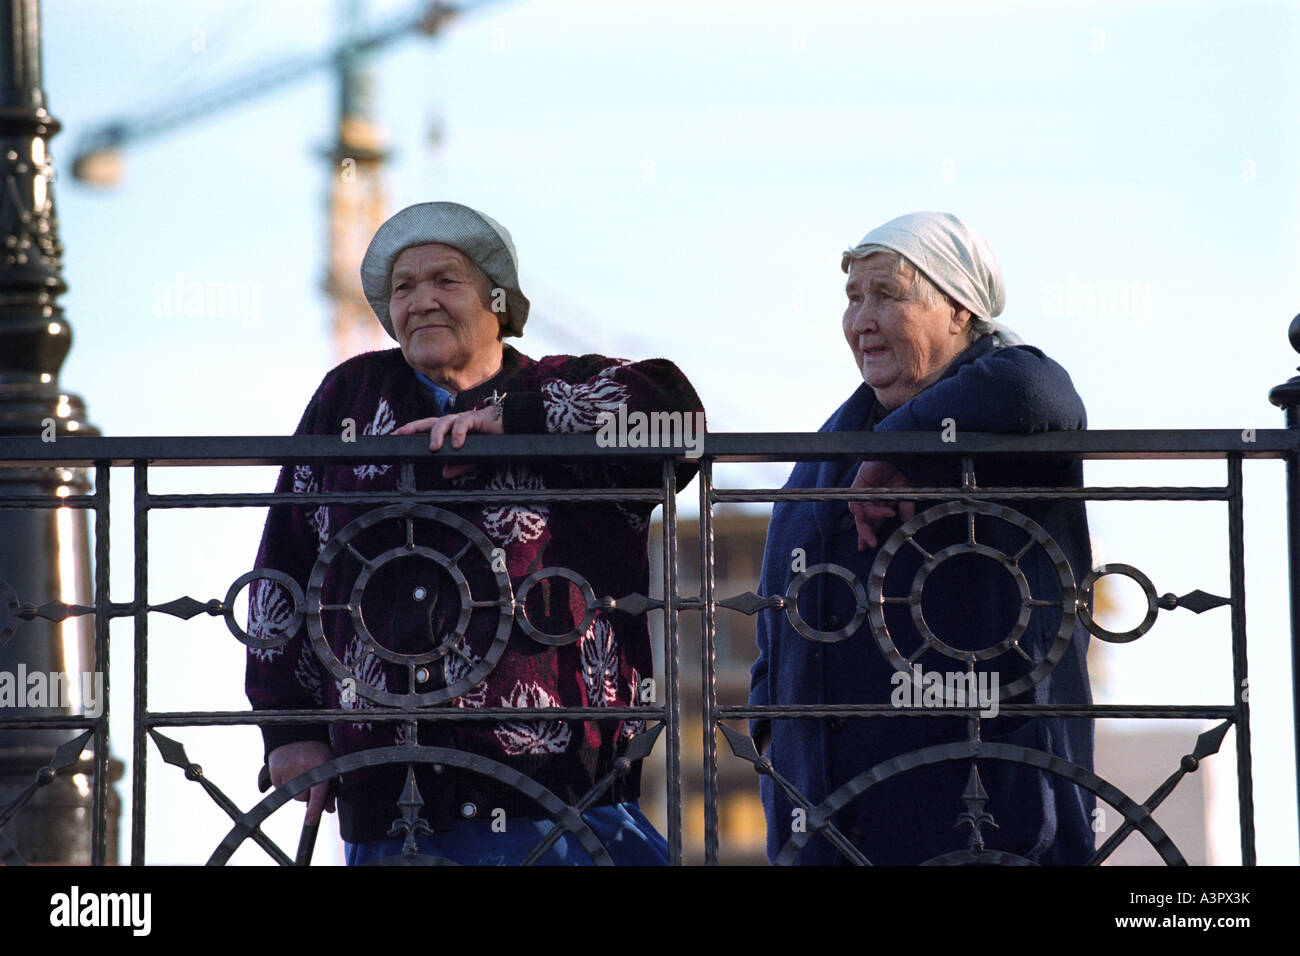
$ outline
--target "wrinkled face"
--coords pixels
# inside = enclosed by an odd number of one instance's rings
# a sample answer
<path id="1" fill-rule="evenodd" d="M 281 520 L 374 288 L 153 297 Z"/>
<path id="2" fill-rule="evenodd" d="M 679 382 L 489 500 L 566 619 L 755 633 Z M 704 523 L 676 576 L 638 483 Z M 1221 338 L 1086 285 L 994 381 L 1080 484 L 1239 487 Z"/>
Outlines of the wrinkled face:
<path id="1" fill-rule="evenodd" d="M 500 317 L 490 309 L 491 290 L 489 280 L 458 250 L 442 244 L 425 244 L 404 249 L 395 261 L 391 276 L 390 315 L 399 345 L 408 364 L 442 386 L 458 392 L 490 377 L 499 367 L 502 350 L 499 338 Z"/>
<path id="2" fill-rule="evenodd" d="M 954 358 L 969 345 L 970 312 L 948 304 L 932 305 L 911 296 L 912 270 L 907 262 L 896 272 L 894 256 L 886 253 L 872 253 L 861 260 L 851 260 L 846 289 L 848 302 L 842 321 L 843 331 L 864 381 L 874 390 L 879 401 L 889 410 L 900 406 L 937 380 Z"/>

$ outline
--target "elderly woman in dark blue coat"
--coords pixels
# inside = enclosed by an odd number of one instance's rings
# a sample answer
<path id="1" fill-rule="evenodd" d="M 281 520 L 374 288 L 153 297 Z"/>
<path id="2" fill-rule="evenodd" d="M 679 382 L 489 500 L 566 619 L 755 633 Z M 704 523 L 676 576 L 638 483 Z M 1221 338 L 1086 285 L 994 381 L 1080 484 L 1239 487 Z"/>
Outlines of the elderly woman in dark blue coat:
<path id="1" fill-rule="evenodd" d="M 973 506 L 874 501 L 782 502 L 774 506 L 760 585 L 765 596 L 790 595 L 792 579 L 820 564 L 839 565 L 864 589 L 859 597 L 847 577 L 813 572 L 797 588 L 796 614 L 775 608 L 760 611 L 750 701 L 752 705 L 877 704 L 944 707 L 962 703 L 957 688 L 989 690 L 982 715 L 788 718 L 754 721 L 754 739 L 781 776 L 815 809 L 840 789 L 830 821 L 861 855 L 874 864 L 918 864 L 927 861 L 1081 863 L 1092 853 L 1094 798 L 1071 779 L 1072 767 L 1092 770 L 1092 724 L 1090 718 L 996 716 L 999 701 L 1077 706 L 1092 703 L 1085 661 L 1088 634 L 1076 618 L 1074 586 L 1092 567 L 1088 529 L 1082 501 L 1002 500 Z M 820 429 L 824 432 L 892 431 L 1029 433 L 1086 428 L 1085 409 L 1064 368 L 993 321 L 1005 300 L 999 267 L 987 243 L 951 214 L 914 212 L 875 229 L 843 256 L 847 299 L 842 328 L 863 382 Z M 808 462 L 794 468 L 786 488 L 892 488 L 961 486 L 961 464 L 947 456 L 903 460 Z M 770 776 L 761 777 L 770 859 L 813 864 L 846 862 L 813 813 L 796 806 Z M 976 485 L 1003 487 L 1080 487 L 1083 473 L 1079 460 L 990 459 L 975 461 Z M 1062 759 L 1060 775 L 1006 756 L 1032 753 Z M 978 752 L 972 740 L 1021 748 Z M 792 617 L 823 633 L 804 637 Z M 873 568 L 878 577 L 866 601 Z"/>

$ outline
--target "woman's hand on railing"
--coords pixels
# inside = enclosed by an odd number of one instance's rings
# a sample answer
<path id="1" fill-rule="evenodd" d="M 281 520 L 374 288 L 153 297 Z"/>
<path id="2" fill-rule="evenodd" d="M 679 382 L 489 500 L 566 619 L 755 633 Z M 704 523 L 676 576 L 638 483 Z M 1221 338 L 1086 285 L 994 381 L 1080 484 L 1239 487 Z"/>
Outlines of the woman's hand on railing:
<path id="1" fill-rule="evenodd" d="M 462 448 L 468 432 L 504 435 L 502 411 L 500 405 L 490 405 L 484 408 L 437 417 L 416 420 L 403 425 L 395 430 L 393 434 L 408 435 L 426 431 L 430 433 L 430 451 L 440 451 L 445 440 L 450 434 L 452 449 Z M 450 479 L 471 471 L 476 465 L 446 465 L 443 470 L 443 478 Z"/>
<path id="2" fill-rule="evenodd" d="M 878 547 L 877 533 L 886 520 L 897 515 L 900 521 L 906 522 L 915 515 L 915 503 L 910 501 L 896 502 L 876 500 L 848 503 L 849 510 L 853 515 L 859 538 L 858 549 L 862 551 Z M 855 489 L 888 487 L 901 488 L 912 488 L 910 480 L 888 462 L 871 460 L 862 462 L 850 487 Z"/>

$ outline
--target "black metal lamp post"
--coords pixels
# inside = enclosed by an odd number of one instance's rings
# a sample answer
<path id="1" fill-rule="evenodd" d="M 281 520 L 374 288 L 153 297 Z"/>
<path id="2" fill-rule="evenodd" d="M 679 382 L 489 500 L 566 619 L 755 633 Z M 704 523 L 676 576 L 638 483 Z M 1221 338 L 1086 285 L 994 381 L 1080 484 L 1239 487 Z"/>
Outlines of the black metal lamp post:
<path id="1" fill-rule="evenodd" d="M 1286 465 L 1291 630 L 1292 642 L 1292 678 L 1297 786 L 1297 794 L 1300 799 L 1300 454 L 1293 452 L 1288 456 Z M 1269 391 L 1270 401 L 1284 410 L 1286 428 L 1300 431 L 1300 376 L 1296 376 Z M 1289 339 L 1293 349 L 1300 353 L 1300 313 L 1293 318 L 1289 328 Z"/>
<path id="2" fill-rule="evenodd" d="M 8 677 L 10 694 L 0 699 L 0 857 L 7 862 L 113 862 L 116 854 L 107 753 L 106 628 L 96 637 L 87 617 L 52 614 L 47 609 L 59 602 L 88 605 L 91 583 L 86 510 L 57 506 L 60 497 L 89 490 L 83 472 L 59 468 L 0 468 L 0 499 L 43 498 L 40 507 L 0 507 L 0 674 Z M 46 144 L 60 127 L 46 110 L 41 75 L 39 0 L 0 0 L 0 275 L 0 435 L 39 435 L 47 441 L 96 432 L 85 421 L 82 400 L 59 389 L 58 373 L 71 344 L 71 330 L 56 299 L 67 289 L 61 274 L 61 246 L 52 192 L 53 171 Z M 56 775 L 40 770 L 51 765 L 54 750 L 90 728 L 95 734 L 76 761 Z M 98 715 L 87 710 L 83 702 L 93 694 L 96 672 L 103 683 Z M 100 717 L 68 727 L 69 718 Z"/>

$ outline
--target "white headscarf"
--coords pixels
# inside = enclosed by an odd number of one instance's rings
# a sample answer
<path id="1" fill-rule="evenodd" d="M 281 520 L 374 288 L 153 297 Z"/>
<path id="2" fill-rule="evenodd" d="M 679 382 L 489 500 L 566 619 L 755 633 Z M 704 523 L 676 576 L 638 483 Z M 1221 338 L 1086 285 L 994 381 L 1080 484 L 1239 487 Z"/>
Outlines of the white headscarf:
<path id="1" fill-rule="evenodd" d="M 848 272 L 850 260 L 863 258 L 873 252 L 891 250 L 899 253 L 946 294 L 971 311 L 974 316 L 987 320 L 995 329 L 994 334 L 1001 345 L 1021 344 L 1022 340 L 1010 329 L 991 320 L 1004 310 L 1005 292 L 1000 268 L 988 243 L 953 214 L 939 212 L 916 212 L 897 217 L 871 231 L 855 246 L 843 253 L 842 270 Z"/>

